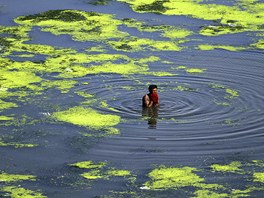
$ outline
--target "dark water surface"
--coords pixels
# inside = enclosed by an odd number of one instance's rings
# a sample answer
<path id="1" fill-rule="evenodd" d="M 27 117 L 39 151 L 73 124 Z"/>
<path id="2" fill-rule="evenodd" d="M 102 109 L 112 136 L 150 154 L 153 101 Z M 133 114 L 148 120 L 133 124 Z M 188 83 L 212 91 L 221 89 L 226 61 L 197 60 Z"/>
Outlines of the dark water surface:
<path id="1" fill-rule="evenodd" d="M 254 44 L 263 41 L 263 24 L 258 26 L 258 30 L 227 33 L 222 35 L 208 36 L 199 33 L 202 27 L 216 24 L 218 20 L 205 20 L 199 17 L 183 15 L 179 16 L 160 13 L 134 11 L 128 3 L 115 1 L 61 0 L 52 1 L 48 0 L 35 1 L 29 0 L 0 0 L 1 57 L 16 62 L 26 62 L 24 68 L 8 66 L 1 58 L 0 79 L 0 101 L 15 102 L 18 107 L 10 108 L 0 108 L 0 116 L 13 117 L 11 121 L 0 117 L 0 197 L 44 197 L 240 197 L 244 196 L 255 197 L 262 197 L 264 186 L 264 134 L 264 97 L 263 80 L 264 63 L 263 45 L 258 47 Z M 108 43 L 117 39 L 109 37 L 100 40 L 92 39 L 84 41 L 73 40 L 71 34 L 54 35 L 50 32 L 41 31 L 41 27 L 36 25 L 28 32 L 30 39 L 24 43 L 53 46 L 61 49 L 72 48 L 76 53 L 121 55 L 129 58 L 115 60 L 109 59 L 106 63 L 121 64 L 125 67 L 133 61 L 154 56 L 160 60 L 146 62 L 145 64 L 137 63 L 143 70 L 122 73 L 122 69 L 104 70 L 100 72 L 70 77 L 56 76 L 66 71 L 72 72 L 78 64 L 83 67 L 100 66 L 101 62 L 81 62 L 81 58 L 71 59 L 68 66 L 60 70 L 52 72 L 27 69 L 28 61 L 41 64 L 51 58 L 55 59 L 64 55 L 28 52 L 34 57 L 20 57 L 16 55 L 28 53 L 15 50 L 8 54 L 3 53 L 7 47 L 2 40 L 11 36 L 3 32 L 1 28 L 18 25 L 13 21 L 16 17 L 37 14 L 51 10 L 64 10 L 66 9 L 108 14 L 119 20 L 127 18 L 142 22 L 149 26 L 167 26 L 186 29 L 193 32 L 185 38 L 177 38 L 174 42 L 183 47 L 179 50 L 156 49 L 152 46 L 126 50 L 118 49 Z M 87 126 L 54 118 L 55 112 L 61 112 L 74 107 L 81 107 L 95 110 L 102 115 L 118 116 L 121 120 L 116 124 L 99 123 L 96 127 L 92 124 Z M 49 82 L 58 80 L 75 81 L 74 85 L 61 91 L 55 86 L 39 90 L 21 86 L 13 87 L 4 80 L 10 75 L 2 72 L 16 72 L 29 71 Z M 161 104 L 157 109 L 142 109 L 141 100 L 151 82 L 158 85 Z M 129 27 L 121 23 L 117 28 L 131 36 L 151 39 L 156 42 L 170 40 L 160 35 L 164 31 L 140 31 L 135 27 Z M 213 4 L 231 6 L 245 1 L 222 1 L 201 1 L 200 4 Z M 72 164 L 86 161 L 90 161 L 95 164 L 105 163 L 103 167 L 81 168 Z M 33 175 L 36 179 L 5 179 L 4 175 Z M 26 92 L 26 97 L 3 96 L 4 91 L 11 93 Z M 121 175 L 109 174 L 111 170 L 127 170 L 131 174 Z M 264 1 L 252 1 L 252 5 L 259 5 L 264 13 Z M 200 50 L 199 45 L 219 46 L 214 49 Z M 167 171 L 155 177 L 149 174 L 155 170 Z M 92 47 L 101 47 L 104 51 L 86 51 Z M 193 169 L 190 174 L 180 171 L 188 168 Z M 77 93 L 92 94 L 86 98 Z M 33 83 L 40 87 L 45 86 L 39 82 Z M 114 127 L 116 134 L 109 134 Z M 194 182 L 195 178 L 199 178 L 200 182 Z M 219 185 L 209 188 L 209 184 Z M 143 71 L 147 64 L 149 70 Z M 216 169 L 214 164 L 222 168 Z M 94 119 L 87 115 L 87 119 Z M 86 172 L 91 175 L 85 177 Z"/>

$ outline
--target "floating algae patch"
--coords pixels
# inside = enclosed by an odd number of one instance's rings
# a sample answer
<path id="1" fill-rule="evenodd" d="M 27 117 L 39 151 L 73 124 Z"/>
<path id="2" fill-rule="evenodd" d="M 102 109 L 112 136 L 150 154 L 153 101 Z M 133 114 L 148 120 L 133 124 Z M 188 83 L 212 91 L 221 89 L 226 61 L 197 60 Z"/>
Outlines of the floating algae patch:
<path id="1" fill-rule="evenodd" d="M 54 80 L 52 81 L 45 81 L 41 83 L 42 87 L 47 88 L 51 88 L 53 87 L 61 91 L 61 93 L 68 93 L 71 88 L 75 86 L 74 85 L 78 82 L 71 80 Z"/>
<path id="2" fill-rule="evenodd" d="M 12 102 L 6 102 L 0 99 L 0 111 L 2 111 L 2 110 L 11 108 L 18 107 L 18 105 Z"/>
<path id="3" fill-rule="evenodd" d="M 0 68 L 0 74 L 1 80 L 0 78 L 1 85 L 2 87 L 11 88 L 19 88 L 23 87 L 32 88 L 31 84 L 40 82 L 43 79 L 33 74 L 35 73 L 20 71 L 13 71 L 1 70 Z"/>
<path id="4" fill-rule="evenodd" d="M 264 183 L 264 172 L 256 172 L 254 173 L 253 174 L 253 181 L 255 182 L 259 182 Z"/>
<path id="5" fill-rule="evenodd" d="M 192 31 L 186 29 L 173 26 L 165 25 L 149 25 L 143 22 L 134 20 L 134 19 L 125 18 L 124 20 L 123 18 L 123 23 L 128 27 L 132 27 L 136 28 L 141 32 L 152 32 L 150 33 L 156 32 L 160 32 L 162 37 L 164 37 L 172 39 L 178 39 L 185 38 L 193 33 Z"/>
<path id="6" fill-rule="evenodd" d="M 0 26 L 0 34 L 1 36 L 1 32 L 6 37 L 0 36 L 0 46 L 1 46 L 0 51 L 2 52 L 2 56 L 7 56 L 9 55 L 21 57 L 31 57 L 35 54 L 51 55 L 55 55 L 67 53 L 74 53 L 75 51 L 76 50 L 68 49 L 56 49 L 55 47 L 47 45 L 35 44 L 27 44 L 26 42 L 32 39 L 28 36 L 30 30 L 31 32 L 32 26 L 28 25 L 25 25 L 21 26 L 16 26 L 4 27 Z M 20 54 L 15 54 L 18 53 Z"/>
<path id="7" fill-rule="evenodd" d="M 15 19 L 15 22 L 21 25 L 38 26 L 42 27 L 42 31 L 50 32 L 56 35 L 68 34 L 72 36 L 73 40 L 80 41 L 103 41 L 107 39 L 118 38 L 122 38 L 128 34 L 118 30 L 118 25 L 122 24 L 120 20 L 116 20 L 113 15 L 107 14 L 101 14 L 93 12 L 87 12 L 75 10 L 52 10 L 38 14 L 26 16 L 21 16 Z"/>
<path id="8" fill-rule="evenodd" d="M 10 142 L 5 142 L 1 140 L 1 137 L 0 140 L 0 147 L 3 146 L 11 146 L 17 148 L 30 148 L 38 146 L 35 144 L 26 144 L 22 143 Z"/>
<path id="9" fill-rule="evenodd" d="M 81 162 L 78 162 L 70 165 L 72 166 L 80 168 L 88 169 L 101 168 L 105 166 L 106 166 L 107 163 L 105 162 L 94 163 L 93 161 L 85 161 Z"/>
<path id="10" fill-rule="evenodd" d="M 201 189 L 199 190 L 198 190 L 194 192 L 194 196 L 192 197 L 197 198 L 225 198 L 230 197 L 229 194 L 225 193 L 219 193 L 209 190 L 205 189 Z"/>
<path id="11" fill-rule="evenodd" d="M 192 74 L 199 73 L 197 74 L 201 73 L 205 73 L 203 72 L 207 70 L 206 69 L 194 68 L 189 68 L 185 66 L 179 66 L 175 69 L 179 70 L 183 70 L 187 72 L 188 73 L 194 73 Z"/>
<path id="12" fill-rule="evenodd" d="M 239 173 L 243 173 L 241 167 L 242 166 L 241 162 L 235 161 L 233 162 L 229 163 L 231 164 L 223 165 L 215 164 L 211 165 L 211 167 L 213 171 L 224 172 Z"/>
<path id="13" fill-rule="evenodd" d="M 67 78 L 80 77 L 88 75 L 92 75 L 102 73 L 113 73 L 122 75 L 139 74 L 145 74 L 149 69 L 148 63 L 155 62 L 161 60 L 155 56 L 145 57 L 147 58 L 132 59 L 125 55 L 117 54 L 95 54 L 91 55 L 83 54 L 67 54 L 67 55 L 55 57 L 48 58 L 44 64 L 49 68 L 48 72 L 59 72 L 59 77 Z"/>
<path id="14" fill-rule="evenodd" d="M 36 177 L 32 175 L 24 175 L 14 174 L 10 174 L 3 172 L 1 172 L 0 175 L 0 182 L 7 182 L 5 183 L 14 182 L 26 180 L 31 180 L 35 181 L 36 179 Z"/>
<path id="15" fill-rule="evenodd" d="M 230 98 L 234 98 L 239 96 L 239 95 L 238 91 L 234 90 L 235 89 L 226 88 L 225 90 L 228 95 L 225 97 Z"/>
<path id="16" fill-rule="evenodd" d="M 95 163 L 92 161 L 85 161 L 81 162 L 78 162 L 70 165 L 78 168 L 87 169 L 90 171 L 81 174 L 81 176 L 89 180 L 94 180 L 101 179 L 108 180 L 112 177 L 126 177 L 131 176 L 131 172 L 127 170 L 115 169 L 117 168 L 109 167 L 107 166 L 107 162 L 103 162 Z"/>
<path id="17" fill-rule="evenodd" d="M 41 194 L 43 193 L 36 191 L 34 191 L 20 187 L 12 186 L 3 186 L 5 187 L 0 187 L 0 193 L 1 191 L 6 193 L 6 196 L 13 198 L 45 198 L 47 197 Z"/>
<path id="18" fill-rule="evenodd" d="M 120 117 L 116 115 L 105 114 L 101 114 L 94 110 L 90 108 L 78 107 L 74 107 L 64 111 L 62 111 L 53 113 L 53 117 L 60 121 L 67 122 L 75 125 L 93 128 L 94 129 L 101 129 L 115 126 L 115 125 L 119 124 L 120 120 Z"/>
<path id="19" fill-rule="evenodd" d="M 264 49 L 264 39 L 260 39 L 257 43 L 252 44 L 251 46 L 254 47 L 258 49 Z"/>
<path id="20" fill-rule="evenodd" d="M 5 116 L 0 116 L 0 121 L 9 121 L 15 119 L 13 117 Z M 0 108 L 1 110 L 1 106 Z M 1 103 L 0 102 L 0 104 L 1 104 Z"/>
<path id="21" fill-rule="evenodd" d="M 122 39 L 118 41 L 108 41 L 107 43 L 112 46 L 115 50 L 120 51 L 134 52 L 139 51 L 147 50 L 156 51 L 179 51 L 183 48 L 179 46 L 179 42 L 174 41 L 158 40 L 154 40 L 146 38 L 143 38 L 131 37 L 129 38 Z"/>
<path id="22" fill-rule="evenodd" d="M 248 48 L 243 47 L 239 47 L 224 45 L 209 45 L 203 44 L 205 45 L 200 45 L 199 44 L 198 49 L 207 51 L 210 50 L 219 49 L 223 49 L 229 51 L 239 51 L 247 49 Z"/>
<path id="23" fill-rule="evenodd" d="M 168 189 L 172 188 L 176 189 L 189 186 L 200 186 L 201 183 L 205 180 L 194 173 L 197 169 L 189 167 L 176 168 L 172 167 L 161 167 L 151 171 L 148 175 L 151 179 L 151 180 L 145 183 L 144 182 L 144 186 L 149 187 L 149 188 L 154 190 L 163 189 Z"/>
<path id="24" fill-rule="evenodd" d="M 245 7 L 248 9 L 240 8 L 239 4 L 235 6 L 220 5 L 211 3 L 209 4 L 203 4 L 201 0 L 188 0 L 190 1 L 182 0 L 177 0 L 156 1 L 152 0 L 148 1 L 138 0 L 119 0 L 117 1 L 125 2 L 131 5 L 132 9 L 136 12 L 153 12 L 162 14 L 167 15 L 183 15 L 188 16 L 199 19 L 219 21 L 220 23 L 219 27 L 217 27 L 217 30 L 213 30 L 211 33 L 207 31 L 207 35 L 211 35 L 232 33 L 248 31 L 256 31 L 262 28 L 264 18 L 263 3 L 257 2 L 253 5 Z M 243 2 L 247 5 L 250 5 L 251 2 Z"/>

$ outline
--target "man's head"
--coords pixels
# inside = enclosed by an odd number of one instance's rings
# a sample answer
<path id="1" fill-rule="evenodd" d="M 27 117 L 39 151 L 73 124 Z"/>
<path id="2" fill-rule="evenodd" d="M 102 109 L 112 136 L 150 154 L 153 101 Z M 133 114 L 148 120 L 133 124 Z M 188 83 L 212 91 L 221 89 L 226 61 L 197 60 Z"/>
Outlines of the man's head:
<path id="1" fill-rule="evenodd" d="M 155 92 L 157 92 L 157 85 L 150 85 L 148 89 L 149 89 L 149 91 L 151 94 Z"/>

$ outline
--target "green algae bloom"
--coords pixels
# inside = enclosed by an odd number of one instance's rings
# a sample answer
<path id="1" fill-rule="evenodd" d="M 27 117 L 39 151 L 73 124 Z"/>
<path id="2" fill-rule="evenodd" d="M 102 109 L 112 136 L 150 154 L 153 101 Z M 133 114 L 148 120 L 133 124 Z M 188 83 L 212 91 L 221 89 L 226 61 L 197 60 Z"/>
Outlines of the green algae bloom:
<path id="1" fill-rule="evenodd" d="M 109 41 L 108 44 L 112 46 L 115 50 L 120 51 L 134 52 L 139 51 L 145 50 L 158 51 L 179 51 L 183 48 L 180 47 L 178 42 L 167 41 L 159 40 L 153 40 L 145 38 L 142 38 L 132 37 L 128 39 L 126 38 L 119 41 Z"/>
<path id="2" fill-rule="evenodd" d="M 55 88 L 61 91 L 61 93 L 68 93 L 70 89 L 74 87 L 74 85 L 78 82 L 71 80 L 54 80 L 52 81 L 44 81 L 41 83 L 42 87 L 47 89 L 48 88 Z"/>
<path id="3" fill-rule="evenodd" d="M 18 107 L 18 105 L 12 102 L 6 102 L 0 99 L 0 111 L 6 109 L 17 107 Z"/>
<path id="4" fill-rule="evenodd" d="M 241 164 L 242 166 L 241 162 L 235 161 L 227 165 L 223 165 L 215 164 L 211 165 L 211 167 L 213 171 L 224 172 L 238 173 L 242 171 L 241 168 Z"/>
<path id="5" fill-rule="evenodd" d="M 188 87 L 180 85 L 178 86 L 172 90 L 181 91 L 195 91 L 195 89 Z"/>
<path id="6" fill-rule="evenodd" d="M 199 190 L 195 191 L 194 195 L 196 195 L 192 197 L 199 198 L 225 198 L 230 196 L 226 193 L 219 193 L 212 191 L 204 189 L 201 190 Z"/>
<path id="7" fill-rule="evenodd" d="M 227 97 L 230 98 L 234 98 L 239 96 L 239 94 L 236 90 L 228 88 L 225 89 L 225 90 L 228 95 Z"/>
<path id="8" fill-rule="evenodd" d="M 121 177 L 130 176 L 131 174 L 131 172 L 127 170 L 120 170 L 116 169 L 112 169 L 107 171 L 106 172 L 106 176 L 107 174 L 110 178 L 110 176 Z"/>
<path id="9" fill-rule="evenodd" d="M 210 50 L 219 49 L 223 49 L 229 51 L 239 51 L 247 49 L 244 47 L 237 47 L 225 45 L 209 45 L 203 44 L 205 45 L 200 45 L 197 47 L 201 50 Z"/>
<path id="10" fill-rule="evenodd" d="M 78 162 L 70 165 L 78 168 L 87 169 L 90 171 L 88 172 L 82 173 L 81 176 L 89 180 L 96 180 L 101 179 L 108 180 L 112 177 L 124 177 L 131 176 L 131 175 L 130 171 L 117 169 L 111 167 L 110 170 L 107 166 L 107 162 L 103 162 L 95 163 L 91 161 L 85 161 L 81 162 Z"/>
<path id="11" fill-rule="evenodd" d="M 12 117 L 4 116 L 0 116 L 0 121 L 9 121 L 15 119 Z M 1 106 L 0 108 L 1 110 Z"/>
<path id="12" fill-rule="evenodd" d="M 117 125 L 120 121 L 120 117 L 115 115 L 105 114 L 101 114 L 92 109 L 88 108 L 80 107 L 74 107 L 65 111 L 57 112 L 53 113 L 53 117 L 60 121 L 67 122 L 76 125 L 93 128 L 94 129 L 100 129 Z"/>
<path id="13" fill-rule="evenodd" d="M 264 39 L 260 39 L 257 43 L 250 45 L 252 46 L 259 49 L 264 49 Z"/>
<path id="14" fill-rule="evenodd" d="M 107 39 L 118 38 L 122 38 L 127 35 L 127 34 L 118 30 L 118 25 L 121 25 L 121 21 L 114 19 L 113 15 L 107 14 L 101 14 L 93 12 L 87 12 L 75 10 L 53 10 L 45 12 L 39 14 L 26 16 L 22 16 L 15 19 L 15 22 L 21 25 L 39 26 L 42 27 L 42 31 L 50 32 L 56 35 L 68 34 L 72 36 L 73 40 L 80 41 L 103 41 Z"/>
<path id="15" fill-rule="evenodd" d="M 5 182 L 7 183 L 20 181 L 27 180 L 31 180 L 35 181 L 36 179 L 36 177 L 32 175 L 26 175 L 12 174 L 8 174 L 4 172 L 0 173 L 0 182 Z"/>
<path id="16" fill-rule="evenodd" d="M 249 31 L 257 31 L 258 29 L 262 29 L 264 15 L 263 12 L 263 3 L 258 2 L 254 2 L 254 4 L 250 1 L 245 1 L 241 4 L 232 6 L 213 4 L 214 3 L 206 4 L 202 4 L 203 0 L 174 0 L 158 1 L 150 0 L 146 1 L 140 0 L 119 0 L 117 1 L 125 2 L 131 5 L 132 9 L 136 12 L 142 13 L 143 12 L 152 12 L 167 15 L 182 15 L 189 16 L 194 18 L 207 20 L 218 21 L 219 25 L 205 27 L 201 30 L 201 34 L 208 36 L 213 36 L 217 35 L 235 33 Z"/>
<path id="17" fill-rule="evenodd" d="M 194 68 L 189 68 L 185 66 L 179 66 L 175 69 L 182 70 L 183 70 L 187 72 L 188 73 L 194 74 L 197 73 L 197 74 L 204 73 L 205 70 L 206 72 L 206 69 Z"/>
<path id="18" fill-rule="evenodd" d="M 107 163 L 105 162 L 101 162 L 97 163 L 97 164 L 91 161 L 85 161 L 81 162 L 78 162 L 70 165 L 73 166 L 80 168 L 89 169 L 97 168 L 101 168 L 105 166 L 106 166 Z"/>
<path id="19" fill-rule="evenodd" d="M 11 146 L 17 148 L 30 148 L 38 146 L 35 144 L 27 144 L 12 142 L 10 142 L 6 143 L 8 142 L 3 142 L 1 139 L 0 137 L 0 147 L 3 146 Z"/>
<path id="20" fill-rule="evenodd" d="M 20 187 L 12 186 L 7 186 L 0 188 L 0 191 L 2 191 L 6 193 L 12 198 L 47 198 L 47 197 L 43 195 L 39 192 L 34 191 L 26 189 Z"/>
<path id="21" fill-rule="evenodd" d="M 99 170 L 92 170 L 92 171 L 81 174 L 81 176 L 82 176 L 87 179 L 91 180 L 104 179 L 106 178 L 102 175 L 101 176 L 101 171 Z"/>
<path id="22" fill-rule="evenodd" d="M 264 172 L 257 172 L 253 173 L 254 182 L 259 182 L 264 183 Z"/>
<path id="23" fill-rule="evenodd" d="M 0 80 L 1 84 L 2 87 L 11 88 L 19 88 L 23 87 L 32 88 L 31 84 L 40 82 L 42 79 L 34 74 L 35 73 L 20 71 L 9 71 L 1 70 L 0 68 L 1 75 L 0 73 L 1 81 Z"/>
<path id="24" fill-rule="evenodd" d="M 144 186 L 146 186 L 153 190 L 175 188 L 175 189 L 188 186 L 199 186 L 200 182 L 204 182 L 204 179 L 192 172 L 197 171 L 197 169 L 189 167 L 177 168 L 171 167 L 173 168 L 161 167 L 156 169 L 155 169 L 148 174 L 148 176 L 152 179 L 144 184 Z"/>

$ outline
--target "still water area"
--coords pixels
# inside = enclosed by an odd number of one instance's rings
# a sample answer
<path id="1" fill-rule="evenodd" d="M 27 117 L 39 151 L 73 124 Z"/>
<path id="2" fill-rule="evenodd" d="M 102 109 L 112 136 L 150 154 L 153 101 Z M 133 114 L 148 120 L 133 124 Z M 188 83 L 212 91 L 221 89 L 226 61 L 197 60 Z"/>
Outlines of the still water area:
<path id="1" fill-rule="evenodd" d="M 31 0 L 0 0 L 0 197 L 72 198 L 119 197 L 143 198 L 198 197 L 263 197 L 264 187 L 264 91 L 263 87 L 264 77 L 264 0 L 188 0 L 145 1 L 135 0 Z M 147 93 L 149 84 L 157 84 L 161 106 L 153 108 L 141 108 L 142 97 Z"/>

